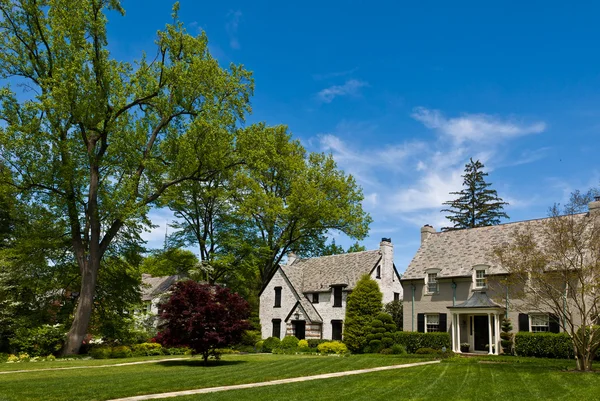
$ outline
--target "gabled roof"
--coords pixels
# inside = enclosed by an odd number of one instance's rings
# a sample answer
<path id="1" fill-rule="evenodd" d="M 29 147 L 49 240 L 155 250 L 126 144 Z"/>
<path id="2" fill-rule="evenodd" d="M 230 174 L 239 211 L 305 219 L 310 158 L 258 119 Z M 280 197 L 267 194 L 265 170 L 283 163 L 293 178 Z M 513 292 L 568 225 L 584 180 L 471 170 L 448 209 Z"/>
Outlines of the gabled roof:
<path id="1" fill-rule="evenodd" d="M 296 279 L 294 285 L 299 292 L 305 293 L 310 292 L 329 291 L 332 285 L 344 285 L 347 290 L 353 289 L 360 277 L 371 272 L 379 262 L 381 258 L 381 253 L 379 249 L 371 251 L 355 252 L 351 253 L 296 260 L 290 265 L 282 266 L 282 268 L 288 276 L 293 275 Z"/>
<path id="2" fill-rule="evenodd" d="M 282 269 L 283 274 L 287 277 L 289 282 L 296 293 L 298 301 L 301 307 L 310 321 L 318 323 L 322 323 L 322 319 L 320 315 L 313 305 L 306 297 L 302 292 L 302 277 L 303 273 L 302 270 L 292 269 Z M 296 308 L 292 308 L 292 312 L 293 310 Z"/>
<path id="3" fill-rule="evenodd" d="M 167 292 L 172 285 L 182 277 L 175 275 L 169 276 L 153 277 L 149 275 L 144 274 L 142 277 L 142 301 L 149 301 L 166 292 Z"/>
<path id="4" fill-rule="evenodd" d="M 487 274 L 500 274 L 507 273 L 493 254 L 493 249 L 511 241 L 515 230 L 530 230 L 534 235 L 542 231 L 544 225 L 550 218 L 539 219 L 475 228 L 432 233 L 421 245 L 402 277 L 402 281 L 417 279 L 424 279 L 427 269 L 439 269 L 438 278 L 466 276 L 471 276 L 473 267 L 477 265 L 484 265 L 488 266 Z M 573 215 L 574 218 L 583 218 L 587 213 Z"/>
<path id="5" fill-rule="evenodd" d="M 492 300 L 491 300 L 485 291 L 475 291 L 467 300 L 461 303 L 451 307 L 447 307 L 450 309 L 455 308 L 483 308 L 487 309 L 494 308 L 504 308 Z"/>

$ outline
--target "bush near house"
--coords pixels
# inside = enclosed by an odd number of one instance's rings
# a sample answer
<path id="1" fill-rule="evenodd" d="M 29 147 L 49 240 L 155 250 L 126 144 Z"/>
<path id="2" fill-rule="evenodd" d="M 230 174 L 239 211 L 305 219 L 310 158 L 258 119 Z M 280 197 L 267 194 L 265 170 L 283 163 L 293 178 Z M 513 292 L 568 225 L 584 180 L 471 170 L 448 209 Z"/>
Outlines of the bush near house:
<path id="1" fill-rule="evenodd" d="M 33 357 L 40 356 L 44 356 L 56 353 L 61 349 L 65 339 L 65 327 L 57 323 L 57 325 L 44 325 L 34 328 L 21 328 L 16 331 L 15 335 L 9 342 L 11 350 L 16 353 L 26 353 Z"/>
<path id="2" fill-rule="evenodd" d="M 451 349 L 451 344 L 450 333 L 446 332 L 425 333 L 415 332 L 408 332 L 398 331 L 393 334 L 394 343 L 397 344 L 403 345 L 408 353 L 414 353 L 421 348 L 429 348 L 437 350 L 441 350 L 444 346 L 447 349 Z"/>
<path id="3" fill-rule="evenodd" d="M 369 334 L 366 335 L 367 344 L 364 348 L 364 353 L 378 353 L 385 349 L 389 349 L 394 343 L 394 339 L 393 335 L 396 330 L 396 326 L 390 314 L 381 312 L 371 322 Z"/>
<path id="4" fill-rule="evenodd" d="M 519 332 L 514 335 L 515 351 L 518 356 L 526 356 L 550 358 L 569 359 L 574 358 L 573 346 L 571 339 L 567 333 L 541 333 Z"/>
<path id="5" fill-rule="evenodd" d="M 153 356 L 162 355 L 166 353 L 166 349 L 162 348 L 161 344 L 155 343 L 143 343 L 137 344 L 132 346 L 131 349 L 134 356 Z"/>
<path id="6" fill-rule="evenodd" d="M 274 349 L 279 348 L 281 341 L 279 338 L 275 337 L 270 337 L 265 340 L 264 341 L 262 345 L 262 352 L 269 353 L 273 352 Z"/>
<path id="7" fill-rule="evenodd" d="M 297 348 L 299 341 L 299 339 L 294 336 L 286 336 L 281 342 L 278 348 L 287 349 L 293 349 Z"/>
<path id="8" fill-rule="evenodd" d="M 345 344 L 339 341 L 329 341 L 321 344 L 317 347 L 318 351 L 323 354 L 334 354 L 343 355 L 348 353 L 348 349 Z"/>
<path id="9" fill-rule="evenodd" d="M 309 339 L 305 341 L 309 342 L 308 343 L 309 348 L 316 348 L 321 344 L 329 341 L 330 340 L 322 339 Z"/>

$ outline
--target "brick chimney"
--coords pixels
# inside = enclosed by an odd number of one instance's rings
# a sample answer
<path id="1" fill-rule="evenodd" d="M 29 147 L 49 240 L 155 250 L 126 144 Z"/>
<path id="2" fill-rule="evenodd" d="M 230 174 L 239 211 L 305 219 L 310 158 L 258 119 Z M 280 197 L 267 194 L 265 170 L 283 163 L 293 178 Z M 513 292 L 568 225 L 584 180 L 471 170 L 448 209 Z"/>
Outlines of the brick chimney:
<path id="1" fill-rule="evenodd" d="M 380 251 L 382 256 L 381 263 L 381 273 L 383 277 L 387 272 L 393 272 L 393 246 L 390 238 L 382 238 L 380 245 Z M 387 276 L 386 278 L 388 281 L 389 279 Z"/>
<path id="2" fill-rule="evenodd" d="M 431 225 L 427 224 L 421 228 L 421 246 L 431 235 L 436 233 L 436 230 Z"/>
<path id="3" fill-rule="evenodd" d="M 588 207 L 590 214 L 598 215 L 599 212 L 600 214 L 600 196 L 595 196 L 593 201 L 588 204 Z"/>
<path id="4" fill-rule="evenodd" d="M 287 265 L 289 266 L 293 264 L 298 258 L 297 255 L 293 252 L 289 252 L 287 255 Z"/>

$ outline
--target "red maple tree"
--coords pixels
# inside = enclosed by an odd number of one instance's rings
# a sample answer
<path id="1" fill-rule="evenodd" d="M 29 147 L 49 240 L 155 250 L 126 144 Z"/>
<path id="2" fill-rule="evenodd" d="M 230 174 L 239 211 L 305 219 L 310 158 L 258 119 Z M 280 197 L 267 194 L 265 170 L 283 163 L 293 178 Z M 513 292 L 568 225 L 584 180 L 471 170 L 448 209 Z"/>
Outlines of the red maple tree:
<path id="1" fill-rule="evenodd" d="M 200 284 L 192 280 L 187 280 L 176 283 L 169 301 L 163 307 L 163 311 L 161 315 L 162 322 L 160 326 L 161 332 L 156 336 L 156 340 L 163 345 L 177 347 L 186 346 L 192 349 L 194 354 L 201 354 L 206 362 L 211 355 L 217 357 L 216 349 L 225 347 L 239 342 L 244 331 L 250 328 L 248 321 L 250 310 L 248 303 L 236 293 L 232 293 L 229 289 L 218 286 L 213 286 L 206 284 Z"/>

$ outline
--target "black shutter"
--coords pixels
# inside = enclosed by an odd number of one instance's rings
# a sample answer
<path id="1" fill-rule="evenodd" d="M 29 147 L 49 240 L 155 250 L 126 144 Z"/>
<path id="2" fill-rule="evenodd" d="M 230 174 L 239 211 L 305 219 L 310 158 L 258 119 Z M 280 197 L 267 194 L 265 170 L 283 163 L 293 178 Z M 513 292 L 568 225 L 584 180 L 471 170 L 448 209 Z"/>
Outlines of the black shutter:
<path id="1" fill-rule="evenodd" d="M 440 313 L 439 316 L 439 331 L 442 332 L 446 332 L 447 330 L 447 314 L 445 313 Z"/>
<path id="2" fill-rule="evenodd" d="M 417 331 L 420 332 L 425 332 L 425 316 L 423 313 L 419 313 L 418 315 L 417 313 Z"/>
<path id="3" fill-rule="evenodd" d="M 522 332 L 529 332 L 529 318 L 527 314 L 520 313 L 518 317 L 519 327 L 519 331 Z"/>
<path id="4" fill-rule="evenodd" d="M 554 333 L 558 333 L 560 332 L 560 328 L 559 321 L 557 316 L 553 314 L 549 314 L 549 332 Z"/>

